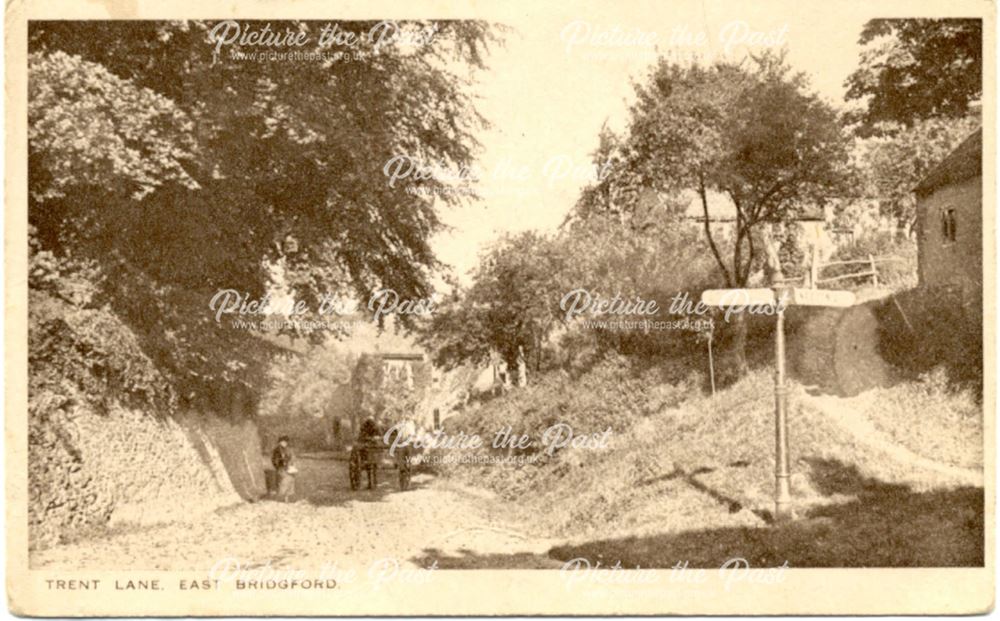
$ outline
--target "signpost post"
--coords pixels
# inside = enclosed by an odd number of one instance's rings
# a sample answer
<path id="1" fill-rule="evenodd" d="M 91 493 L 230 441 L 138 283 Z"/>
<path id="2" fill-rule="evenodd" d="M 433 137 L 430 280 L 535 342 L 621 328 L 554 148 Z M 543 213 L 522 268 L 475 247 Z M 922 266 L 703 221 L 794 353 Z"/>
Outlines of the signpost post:
<path id="1" fill-rule="evenodd" d="M 708 290 L 702 293 L 702 303 L 711 306 L 745 309 L 749 306 L 774 306 L 776 318 L 775 339 L 775 506 L 774 516 L 776 522 L 792 518 L 791 504 L 788 431 L 787 426 L 787 393 L 785 351 L 784 308 L 789 305 L 837 307 L 853 306 L 855 298 L 853 292 L 796 288 L 787 288 L 779 285 L 773 289 L 736 289 Z"/>
<path id="2" fill-rule="evenodd" d="M 780 297 L 776 312 L 775 345 L 775 468 L 775 505 L 774 518 L 776 522 L 791 518 L 791 503 L 788 438 L 787 425 L 787 393 L 785 361 L 784 302 Z"/>

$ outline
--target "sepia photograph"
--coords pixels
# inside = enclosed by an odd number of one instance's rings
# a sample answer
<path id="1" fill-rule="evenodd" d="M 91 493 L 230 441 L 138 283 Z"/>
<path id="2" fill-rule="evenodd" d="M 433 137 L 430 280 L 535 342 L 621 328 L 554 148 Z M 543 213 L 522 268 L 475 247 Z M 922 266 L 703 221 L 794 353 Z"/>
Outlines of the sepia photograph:
<path id="1" fill-rule="evenodd" d="M 8 23 L 6 250 L 8 604 L 26 615 L 703 614 L 986 612 L 993 604 L 995 347 L 995 5 L 878 3 L 706 2 L 483 6 L 367 7 L 201 3 L 186 10 L 95 1 L 24 12 Z"/>

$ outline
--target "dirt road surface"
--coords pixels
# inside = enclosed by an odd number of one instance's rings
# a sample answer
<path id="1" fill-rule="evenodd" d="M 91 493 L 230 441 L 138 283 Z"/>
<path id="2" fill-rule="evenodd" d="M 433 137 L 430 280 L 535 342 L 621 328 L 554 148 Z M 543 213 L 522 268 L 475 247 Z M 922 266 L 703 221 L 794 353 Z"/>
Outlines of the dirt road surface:
<path id="1" fill-rule="evenodd" d="M 88 540 L 32 553 L 32 569 L 197 570 L 208 571 L 225 566 L 244 570 L 264 567 L 306 571 L 332 567 L 363 569 L 379 561 L 395 563 L 404 568 L 427 567 L 449 568 L 505 565 L 497 559 L 507 559 L 515 567 L 558 567 L 562 564 L 545 556 L 553 542 L 528 537 L 504 521 L 502 505 L 485 494 L 441 483 L 429 474 L 416 474 L 408 491 L 400 492 L 395 470 L 381 470 L 378 489 L 349 491 L 346 462 L 327 458 L 301 457 L 295 495 L 289 504 L 268 500 L 223 508 L 199 523 L 175 523 L 108 533 L 98 540 Z"/>

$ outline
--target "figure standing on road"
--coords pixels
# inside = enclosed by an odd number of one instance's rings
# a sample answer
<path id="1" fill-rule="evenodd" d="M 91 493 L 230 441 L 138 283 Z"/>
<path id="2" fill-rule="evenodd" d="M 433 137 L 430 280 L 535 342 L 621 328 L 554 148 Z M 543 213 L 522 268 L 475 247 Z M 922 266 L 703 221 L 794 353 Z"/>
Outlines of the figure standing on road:
<path id="1" fill-rule="evenodd" d="M 272 454 L 272 461 L 276 474 L 276 495 L 278 499 L 284 502 L 289 502 L 290 498 L 294 492 L 294 478 L 297 471 L 293 463 L 294 456 L 289 445 L 290 441 L 288 436 L 283 436 L 279 438 L 278 443 Z"/>
<path id="2" fill-rule="evenodd" d="M 362 423 L 359 434 L 359 440 L 362 444 L 367 443 L 372 443 L 376 442 L 380 435 L 380 430 L 374 418 L 369 417 Z"/>

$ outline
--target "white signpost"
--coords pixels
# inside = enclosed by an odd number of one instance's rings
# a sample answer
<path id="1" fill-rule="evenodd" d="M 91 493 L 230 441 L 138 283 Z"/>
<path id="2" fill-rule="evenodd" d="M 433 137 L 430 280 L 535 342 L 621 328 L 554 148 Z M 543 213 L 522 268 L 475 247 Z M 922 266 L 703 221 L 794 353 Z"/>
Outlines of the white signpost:
<path id="1" fill-rule="evenodd" d="M 707 290 L 702 293 L 702 303 L 708 306 L 732 306 L 736 307 L 754 305 L 773 305 L 775 301 L 775 295 L 773 290 L 768 288 L 759 288 L 755 289 L 729 289 Z"/>
<path id="2" fill-rule="evenodd" d="M 774 305 L 776 318 L 775 341 L 776 372 L 775 377 L 775 450 L 776 454 L 775 477 L 775 522 L 791 518 L 791 504 L 787 417 L 787 398 L 785 354 L 784 308 L 791 305 L 837 307 L 852 306 L 855 301 L 854 293 L 847 291 L 826 290 L 780 287 L 774 289 L 736 289 L 706 290 L 702 295 L 702 303 L 708 306 L 726 307 L 741 310 L 764 305 Z"/>
<path id="3" fill-rule="evenodd" d="M 784 290 L 790 294 L 786 305 L 818 306 L 835 307 L 845 307 L 853 305 L 855 301 L 854 293 L 847 291 L 794 288 Z"/>

